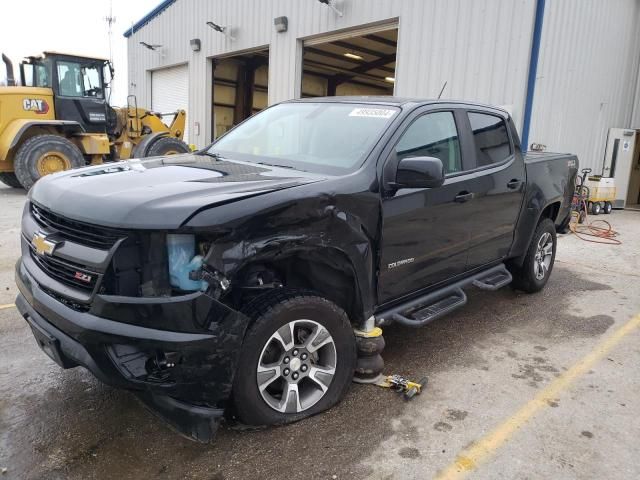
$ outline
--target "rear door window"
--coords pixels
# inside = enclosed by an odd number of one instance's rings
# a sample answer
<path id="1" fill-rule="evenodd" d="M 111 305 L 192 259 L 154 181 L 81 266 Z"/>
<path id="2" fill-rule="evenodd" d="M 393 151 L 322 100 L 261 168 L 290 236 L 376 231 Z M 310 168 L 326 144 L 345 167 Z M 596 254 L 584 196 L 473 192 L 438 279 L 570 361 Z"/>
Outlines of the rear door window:
<path id="1" fill-rule="evenodd" d="M 476 157 L 476 166 L 481 167 L 502 162 L 508 158 L 513 153 L 506 123 L 503 118 L 495 115 L 473 112 L 469 112 L 468 115 L 474 140 Z"/>

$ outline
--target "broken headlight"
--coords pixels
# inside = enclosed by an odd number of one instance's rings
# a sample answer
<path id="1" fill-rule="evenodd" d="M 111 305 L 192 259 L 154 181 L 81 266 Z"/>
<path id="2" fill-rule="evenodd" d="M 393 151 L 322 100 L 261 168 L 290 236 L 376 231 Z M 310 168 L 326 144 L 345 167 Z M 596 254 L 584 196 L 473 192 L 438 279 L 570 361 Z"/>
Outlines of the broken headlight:
<path id="1" fill-rule="evenodd" d="M 224 292 L 229 286 L 229 281 L 222 274 L 211 269 L 207 269 L 203 262 L 204 256 L 210 247 L 210 241 L 200 241 L 194 234 L 167 234 L 167 249 L 170 283 L 172 287 L 184 291 L 206 291 L 210 284 L 216 287 L 220 287 Z"/>

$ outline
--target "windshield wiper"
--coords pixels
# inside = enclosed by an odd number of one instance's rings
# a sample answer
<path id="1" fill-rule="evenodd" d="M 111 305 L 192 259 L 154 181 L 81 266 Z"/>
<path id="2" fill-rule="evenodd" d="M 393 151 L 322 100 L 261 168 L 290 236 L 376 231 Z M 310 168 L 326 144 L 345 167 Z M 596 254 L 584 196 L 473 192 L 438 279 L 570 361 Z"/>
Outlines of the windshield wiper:
<path id="1" fill-rule="evenodd" d="M 209 150 L 199 150 L 201 151 L 193 152 L 197 155 L 199 155 L 208 156 L 217 160 L 220 161 L 224 160 L 224 157 L 218 153 L 207 151 Z"/>
<path id="2" fill-rule="evenodd" d="M 301 170 L 299 169 L 289 165 L 282 165 L 264 162 L 255 162 L 262 165 L 264 165 L 278 167 L 283 168 Z"/>

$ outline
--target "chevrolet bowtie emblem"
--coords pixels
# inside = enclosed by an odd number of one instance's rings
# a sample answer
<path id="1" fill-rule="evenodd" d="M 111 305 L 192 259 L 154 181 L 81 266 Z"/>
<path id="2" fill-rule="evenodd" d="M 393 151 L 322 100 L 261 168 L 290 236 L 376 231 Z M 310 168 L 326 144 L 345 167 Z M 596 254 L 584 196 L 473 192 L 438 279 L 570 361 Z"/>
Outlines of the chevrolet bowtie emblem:
<path id="1" fill-rule="evenodd" d="M 47 237 L 44 233 L 40 232 L 35 232 L 32 239 L 32 244 L 35 248 L 37 254 L 42 255 L 46 254 L 48 255 L 52 255 L 58 243 L 47 239 Z"/>

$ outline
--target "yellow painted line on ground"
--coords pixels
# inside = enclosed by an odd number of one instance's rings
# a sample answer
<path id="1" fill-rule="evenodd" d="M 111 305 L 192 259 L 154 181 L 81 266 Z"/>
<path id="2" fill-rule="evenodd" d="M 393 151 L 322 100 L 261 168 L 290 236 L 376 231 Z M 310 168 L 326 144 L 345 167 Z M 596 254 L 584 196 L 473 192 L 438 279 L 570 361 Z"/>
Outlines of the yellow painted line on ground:
<path id="1" fill-rule="evenodd" d="M 15 304 L 3 304 L 5 305 L 0 305 L 0 310 L 11 308 L 15 307 Z"/>
<path id="2" fill-rule="evenodd" d="M 577 379 L 586 373 L 625 337 L 640 326 L 640 314 L 638 314 L 600 343 L 588 354 L 537 394 L 536 396 L 522 407 L 512 416 L 492 431 L 461 452 L 452 464 L 447 467 L 436 476 L 437 480 L 455 480 L 464 478 L 471 472 L 477 469 L 479 465 L 485 462 L 522 427 L 535 415 L 541 410 L 549 407 L 549 401 L 558 397 L 559 393 L 565 390 Z"/>

